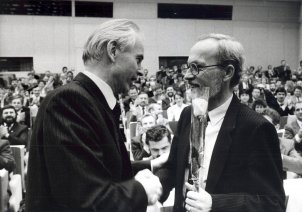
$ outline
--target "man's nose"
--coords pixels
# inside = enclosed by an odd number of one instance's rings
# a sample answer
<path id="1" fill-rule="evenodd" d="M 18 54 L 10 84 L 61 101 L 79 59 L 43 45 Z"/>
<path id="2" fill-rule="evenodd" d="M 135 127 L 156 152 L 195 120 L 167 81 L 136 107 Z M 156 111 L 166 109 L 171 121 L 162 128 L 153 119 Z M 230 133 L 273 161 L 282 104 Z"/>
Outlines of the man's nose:
<path id="1" fill-rule="evenodd" d="M 187 70 L 184 77 L 186 81 L 187 80 L 190 81 L 188 80 L 193 80 L 195 77 L 191 72 L 190 68 L 189 70 L 188 68 Z"/>

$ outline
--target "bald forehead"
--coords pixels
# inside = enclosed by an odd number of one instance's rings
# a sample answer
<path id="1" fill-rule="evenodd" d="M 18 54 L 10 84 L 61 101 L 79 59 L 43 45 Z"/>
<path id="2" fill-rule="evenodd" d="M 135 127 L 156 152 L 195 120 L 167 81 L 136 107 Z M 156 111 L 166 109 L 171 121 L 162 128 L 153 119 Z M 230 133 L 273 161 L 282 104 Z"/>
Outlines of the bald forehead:
<path id="1" fill-rule="evenodd" d="M 203 40 L 199 41 L 191 48 L 189 57 L 188 62 L 188 63 L 197 62 L 202 63 L 200 64 L 205 63 L 205 65 L 208 60 L 216 60 L 216 56 L 218 51 L 218 43 L 215 39 L 210 38 Z"/>

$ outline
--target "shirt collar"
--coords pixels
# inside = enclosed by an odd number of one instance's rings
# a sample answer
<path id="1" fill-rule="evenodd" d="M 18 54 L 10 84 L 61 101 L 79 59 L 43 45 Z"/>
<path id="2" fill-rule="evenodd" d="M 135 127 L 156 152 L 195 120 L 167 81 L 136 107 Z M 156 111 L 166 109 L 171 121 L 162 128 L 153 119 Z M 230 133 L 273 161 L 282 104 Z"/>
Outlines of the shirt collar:
<path id="1" fill-rule="evenodd" d="M 117 102 L 117 101 L 114 95 L 111 87 L 104 81 L 101 78 L 90 72 L 85 70 L 85 71 L 81 72 L 84 74 L 92 80 L 97 86 L 103 94 L 111 110 L 114 108 Z"/>
<path id="2" fill-rule="evenodd" d="M 209 118 L 212 125 L 216 125 L 220 120 L 224 118 L 225 115 L 230 104 L 233 97 L 233 93 L 228 99 L 223 104 L 216 108 L 208 112 Z"/>

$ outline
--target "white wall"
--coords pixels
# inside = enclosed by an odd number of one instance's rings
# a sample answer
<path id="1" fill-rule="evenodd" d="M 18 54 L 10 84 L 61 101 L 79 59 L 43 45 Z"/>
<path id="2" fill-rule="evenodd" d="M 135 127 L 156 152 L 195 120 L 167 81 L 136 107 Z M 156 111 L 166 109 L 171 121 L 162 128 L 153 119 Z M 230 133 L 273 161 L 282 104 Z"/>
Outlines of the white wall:
<path id="1" fill-rule="evenodd" d="M 157 2 L 174 2 L 178 3 L 182 1 L 131 0 L 127 1 L 117 0 L 114 4 L 114 18 L 129 18 L 136 22 L 145 34 L 145 59 L 142 65 L 154 74 L 158 68 L 158 56 L 187 56 L 190 48 L 200 34 L 214 32 L 232 35 L 242 42 L 246 51 L 246 65 L 261 65 L 265 67 L 269 64 L 278 65 L 281 59 L 286 59 L 293 69 L 298 65 L 300 50 L 300 25 L 299 20 L 301 3 L 297 2 L 243 1 L 230 0 L 220 1 L 186 1 L 186 3 L 197 3 L 224 4 L 233 5 L 233 21 L 195 20 L 163 19 L 157 19 Z M 95 28 L 99 24 L 109 19 L 106 18 L 86 18 L 64 17 L 18 16 L 1 15 L 0 20 L 0 57 L 17 56 L 34 56 L 34 67 L 37 72 L 43 72 L 48 70 L 59 72 L 64 65 L 79 71 L 83 69 L 81 57 L 82 47 L 88 36 Z"/>

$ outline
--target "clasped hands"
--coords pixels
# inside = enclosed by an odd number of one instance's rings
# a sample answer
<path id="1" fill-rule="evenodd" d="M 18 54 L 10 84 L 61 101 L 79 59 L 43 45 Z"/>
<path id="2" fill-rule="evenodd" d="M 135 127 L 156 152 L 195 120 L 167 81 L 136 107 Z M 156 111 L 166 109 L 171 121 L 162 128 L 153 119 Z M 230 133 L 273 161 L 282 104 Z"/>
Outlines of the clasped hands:
<path id="1" fill-rule="evenodd" d="M 195 186 L 190 184 L 186 182 L 186 184 L 185 185 L 188 191 L 186 196 L 185 203 L 185 207 L 188 212 L 208 212 L 212 210 L 212 198 L 210 194 L 203 189 L 201 188 L 199 188 L 199 192 L 196 191 Z"/>
<path id="2" fill-rule="evenodd" d="M 147 195 L 148 201 L 148 205 L 152 205 L 156 203 L 161 196 L 162 192 L 162 186 L 160 182 L 158 177 L 154 175 L 153 174 L 150 170 L 146 169 L 139 172 L 135 175 L 135 180 L 136 180 L 141 183 L 144 188 Z"/>

